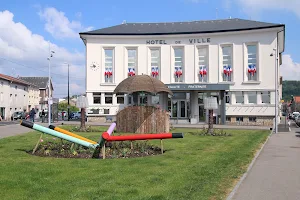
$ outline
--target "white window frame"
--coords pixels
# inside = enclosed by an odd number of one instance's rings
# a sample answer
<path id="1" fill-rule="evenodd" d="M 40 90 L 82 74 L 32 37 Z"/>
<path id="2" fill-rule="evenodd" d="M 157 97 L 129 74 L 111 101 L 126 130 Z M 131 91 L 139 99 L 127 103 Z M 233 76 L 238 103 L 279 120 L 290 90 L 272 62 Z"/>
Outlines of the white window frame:
<path id="1" fill-rule="evenodd" d="M 247 76 L 246 80 L 250 82 L 254 82 L 259 81 L 259 66 L 258 57 L 259 47 L 258 43 L 254 42 L 256 43 L 246 43 L 245 46 L 246 61 L 245 59 L 246 65 L 246 72 Z M 249 62 L 249 59 L 252 60 L 249 56 L 248 49 L 249 46 L 254 46 L 256 47 L 255 58 L 255 62 Z M 254 63 L 256 68 L 256 74 L 255 72 L 253 77 L 252 74 L 248 73 L 248 71 L 249 65 L 253 65 Z"/>
<path id="2" fill-rule="evenodd" d="M 221 66 L 220 68 L 221 74 L 222 79 L 221 77 L 222 82 L 233 82 L 234 80 L 234 70 L 233 61 L 234 49 L 234 45 L 232 44 L 223 44 L 219 46 L 221 47 L 220 48 Z M 230 66 L 232 71 L 231 70 L 230 76 L 225 75 L 224 72 L 224 66 L 228 67 L 229 66 Z M 230 48 L 231 50 L 231 54 L 229 55 L 224 55 L 223 52 L 223 48 Z M 230 57 L 230 63 L 224 64 L 224 61 L 228 60 L 223 58 L 227 56 Z"/>
<path id="3" fill-rule="evenodd" d="M 126 47 L 127 59 L 127 77 L 131 76 L 129 74 L 129 70 L 132 69 L 134 70 L 136 76 L 138 73 L 138 49 L 135 47 Z M 130 57 L 129 51 L 135 51 L 135 57 Z M 133 66 L 131 66 L 128 64 L 133 64 Z M 133 58 L 133 62 L 132 60 L 131 58 Z"/>
<path id="4" fill-rule="evenodd" d="M 149 70 L 150 77 L 151 75 L 153 78 L 152 74 L 152 68 L 155 67 L 157 71 L 157 66 L 158 68 L 158 75 L 154 77 L 160 80 L 161 78 L 161 48 L 157 47 L 158 48 L 153 47 L 151 48 L 149 48 L 149 56 L 150 60 L 149 67 L 150 65 Z M 158 57 L 153 57 L 152 54 L 153 51 L 158 51 Z M 155 61 L 154 63 L 152 59 L 157 59 L 156 63 Z"/>
<path id="5" fill-rule="evenodd" d="M 173 82 L 178 83 L 182 83 L 186 80 L 184 80 L 185 74 L 185 50 L 183 46 L 173 46 L 173 71 L 174 69 L 173 74 Z M 178 79 L 175 75 L 176 67 L 181 67 L 182 72 L 182 74 Z M 182 57 L 176 57 L 175 52 L 177 49 L 181 49 L 182 51 Z M 180 65 L 176 65 L 176 63 L 180 63 L 180 61 L 176 61 L 176 58 L 181 58 L 181 66 Z"/>
<path id="6" fill-rule="evenodd" d="M 196 69 L 197 78 L 198 82 L 208 82 L 209 72 L 209 47 L 206 45 L 199 45 L 201 46 L 197 46 L 197 66 L 197 71 Z M 204 69 L 203 67 L 205 67 L 206 71 L 206 75 L 202 75 L 201 77 L 200 72 L 201 68 Z M 205 57 L 202 55 L 200 55 L 200 50 L 204 50 L 203 49 L 205 50 Z"/>
<path id="7" fill-rule="evenodd" d="M 115 64 L 115 49 L 112 47 L 104 47 L 103 50 L 103 60 L 104 64 L 103 67 L 104 65 L 103 73 L 104 79 L 104 83 L 114 83 L 115 81 L 115 69 L 114 71 L 115 67 L 114 68 Z M 106 66 L 107 63 L 110 63 L 106 61 L 106 50 L 108 50 L 112 51 L 112 58 L 111 56 L 112 61 L 110 62 L 112 62 L 112 66 L 110 67 L 111 66 Z M 107 69 L 111 69 L 112 71 L 112 76 L 108 78 L 109 77 L 106 77 L 104 73 L 105 73 Z"/>
<path id="8" fill-rule="evenodd" d="M 105 92 L 104 95 L 104 102 L 102 102 L 106 105 L 112 105 L 114 101 L 113 98 L 114 98 L 113 93 L 107 92 Z M 112 103 L 106 103 L 106 97 L 111 97 L 112 99 Z"/>
<path id="9" fill-rule="evenodd" d="M 225 100 L 226 105 L 227 104 L 231 104 L 232 102 L 232 92 L 228 91 L 226 91 L 224 96 Z M 228 99 L 229 101 L 230 102 L 227 101 Z"/>
<path id="10" fill-rule="evenodd" d="M 99 92 L 94 92 L 92 93 L 93 97 L 93 104 L 98 105 L 100 105 L 102 102 L 101 93 Z M 94 100 L 95 97 L 100 97 L 100 103 L 95 103 Z M 94 93 L 98 93 L 100 94 L 95 94 L 94 96 Z"/>
<path id="11" fill-rule="evenodd" d="M 235 91 L 234 94 L 235 94 L 235 104 L 245 104 L 245 93 L 242 91 Z M 239 95 L 236 95 L 238 93 L 242 93 L 243 101 L 242 103 L 238 102 L 237 103 L 237 98 L 236 97 Z"/>
<path id="12" fill-rule="evenodd" d="M 262 91 L 261 94 L 261 103 L 264 104 L 271 104 L 271 92 L 269 91 Z M 268 103 L 264 103 L 263 100 L 264 93 L 268 93 L 264 95 L 268 95 L 269 97 L 269 102 Z"/>
<path id="13" fill-rule="evenodd" d="M 124 105 L 125 103 L 125 95 L 116 95 L 116 101 L 117 105 Z M 122 97 L 123 99 L 123 103 L 122 104 L 118 103 L 118 98 L 119 98 Z"/>
<path id="14" fill-rule="evenodd" d="M 248 91 L 247 94 L 248 100 L 248 104 L 257 104 L 258 102 L 257 101 L 257 97 L 258 93 L 255 91 Z M 252 96 L 248 94 L 252 94 L 250 93 L 255 93 L 255 103 L 249 101 L 249 96 Z"/>

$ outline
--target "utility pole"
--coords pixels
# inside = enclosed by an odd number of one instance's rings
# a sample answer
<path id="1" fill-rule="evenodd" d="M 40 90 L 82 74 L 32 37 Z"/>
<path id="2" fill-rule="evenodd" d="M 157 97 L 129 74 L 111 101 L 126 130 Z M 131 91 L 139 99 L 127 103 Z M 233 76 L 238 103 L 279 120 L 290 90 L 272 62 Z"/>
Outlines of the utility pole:
<path id="1" fill-rule="evenodd" d="M 48 42 L 49 44 L 49 55 L 48 60 L 49 68 L 48 83 L 48 123 L 50 127 L 51 123 L 51 106 L 52 102 L 51 93 L 51 66 L 50 61 L 52 56 L 53 58 L 53 54 L 51 54 L 56 52 L 52 51 L 51 52 L 50 46 L 50 42 Z"/>
<path id="2" fill-rule="evenodd" d="M 69 62 L 68 64 L 68 122 L 70 119 L 70 103 L 69 100 L 70 102 L 69 89 Z"/>

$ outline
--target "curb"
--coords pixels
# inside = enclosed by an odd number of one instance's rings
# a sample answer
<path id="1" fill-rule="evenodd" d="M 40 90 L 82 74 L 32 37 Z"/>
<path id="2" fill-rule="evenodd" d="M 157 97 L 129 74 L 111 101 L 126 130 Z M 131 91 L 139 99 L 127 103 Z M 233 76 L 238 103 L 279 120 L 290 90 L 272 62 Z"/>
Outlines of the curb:
<path id="1" fill-rule="evenodd" d="M 249 172 L 252 168 L 254 164 L 264 147 L 272 135 L 273 134 L 273 130 L 272 130 L 266 140 L 263 144 L 262 146 L 256 154 L 248 167 L 247 170 L 240 179 L 231 192 L 226 199 L 227 200 L 232 200 L 233 197 L 240 186 L 244 180 L 247 176 Z"/>

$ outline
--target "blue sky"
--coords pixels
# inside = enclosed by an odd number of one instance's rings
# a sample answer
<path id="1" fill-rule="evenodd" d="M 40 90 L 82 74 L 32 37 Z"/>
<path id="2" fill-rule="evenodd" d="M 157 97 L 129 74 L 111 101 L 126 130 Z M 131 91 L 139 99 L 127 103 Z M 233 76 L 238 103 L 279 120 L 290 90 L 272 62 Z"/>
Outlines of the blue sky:
<path id="1" fill-rule="evenodd" d="M 66 96 L 67 72 L 65 62 L 71 63 L 71 93 L 76 94 L 84 91 L 84 45 L 79 38 L 78 32 L 120 24 L 124 19 L 128 22 L 162 22 L 200 20 L 232 18 L 239 18 L 286 24 L 286 46 L 282 73 L 285 79 L 300 79 L 300 56 L 298 52 L 300 29 L 300 0 L 289 0 L 289 4 L 281 0 L 153 0 L 149 1 L 133 0 L 112 0 L 108 1 L 100 0 L 90 0 L 82 1 L 78 0 L 68 1 L 29 0 L 25 1 L 15 0 L 1 0 L 0 9 L 0 72 L 10 75 L 31 76 L 36 75 L 47 76 L 47 59 L 48 40 L 56 53 L 52 61 L 53 69 L 53 78 L 56 96 Z"/>

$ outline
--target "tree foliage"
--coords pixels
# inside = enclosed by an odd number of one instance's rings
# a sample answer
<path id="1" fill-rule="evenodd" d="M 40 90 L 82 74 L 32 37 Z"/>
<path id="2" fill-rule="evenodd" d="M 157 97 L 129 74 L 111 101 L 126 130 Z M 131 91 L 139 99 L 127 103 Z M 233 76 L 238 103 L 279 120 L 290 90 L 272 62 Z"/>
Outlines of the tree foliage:
<path id="1" fill-rule="evenodd" d="M 287 81 L 283 81 L 282 90 L 283 90 L 282 92 L 282 96 L 283 100 L 288 101 L 292 99 L 291 95 L 296 96 L 300 96 L 300 81 L 289 81 L 285 80 Z"/>
<path id="2" fill-rule="evenodd" d="M 68 104 L 66 103 L 59 103 L 58 106 L 58 110 L 61 111 L 67 111 L 68 109 Z M 70 112 L 76 112 L 80 110 L 75 106 L 71 106 L 70 104 Z"/>

